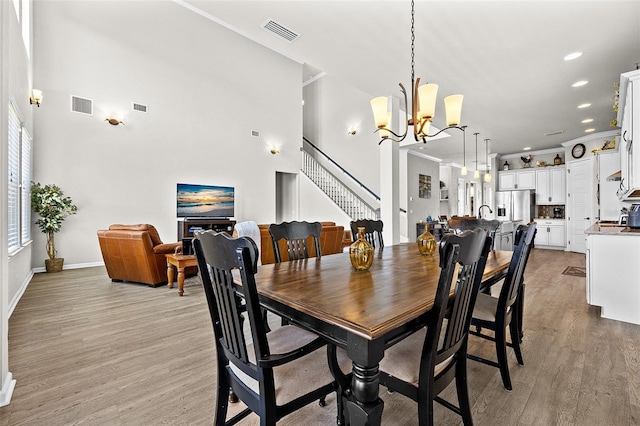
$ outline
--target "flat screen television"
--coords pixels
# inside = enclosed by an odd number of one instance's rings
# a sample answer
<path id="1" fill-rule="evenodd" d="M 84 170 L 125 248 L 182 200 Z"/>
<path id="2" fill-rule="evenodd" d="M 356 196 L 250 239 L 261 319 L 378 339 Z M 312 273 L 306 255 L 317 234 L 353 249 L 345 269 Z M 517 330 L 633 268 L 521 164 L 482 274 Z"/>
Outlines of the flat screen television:
<path id="1" fill-rule="evenodd" d="M 181 218 L 192 217 L 221 218 L 229 218 L 234 217 L 234 187 L 177 183 L 177 217 Z"/>

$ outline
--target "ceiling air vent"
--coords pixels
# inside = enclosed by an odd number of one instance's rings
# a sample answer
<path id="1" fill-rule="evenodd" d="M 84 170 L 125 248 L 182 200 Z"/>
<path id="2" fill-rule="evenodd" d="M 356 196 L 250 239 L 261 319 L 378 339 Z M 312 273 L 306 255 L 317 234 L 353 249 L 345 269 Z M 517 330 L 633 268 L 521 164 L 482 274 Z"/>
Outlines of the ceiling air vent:
<path id="1" fill-rule="evenodd" d="M 93 115 L 93 101 L 90 99 L 83 98 L 71 95 L 71 111 L 74 112 L 90 115 Z"/>
<path id="2" fill-rule="evenodd" d="M 294 41 L 301 36 L 293 30 L 270 18 L 262 24 L 261 28 L 290 43 L 294 42 Z"/>
<path id="3" fill-rule="evenodd" d="M 146 113 L 148 112 L 148 106 L 143 104 L 135 103 L 135 101 L 132 105 L 132 109 L 139 112 Z"/>

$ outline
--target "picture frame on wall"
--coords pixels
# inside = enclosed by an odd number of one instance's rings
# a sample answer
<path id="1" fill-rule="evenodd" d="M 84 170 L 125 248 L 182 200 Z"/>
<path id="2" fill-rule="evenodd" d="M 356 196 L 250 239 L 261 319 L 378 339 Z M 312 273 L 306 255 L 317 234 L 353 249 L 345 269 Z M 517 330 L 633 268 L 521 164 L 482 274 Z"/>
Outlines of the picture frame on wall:
<path id="1" fill-rule="evenodd" d="M 430 199 L 431 197 L 431 188 L 432 190 L 431 181 L 431 177 L 432 176 L 419 174 L 419 197 L 421 198 L 425 198 Z"/>

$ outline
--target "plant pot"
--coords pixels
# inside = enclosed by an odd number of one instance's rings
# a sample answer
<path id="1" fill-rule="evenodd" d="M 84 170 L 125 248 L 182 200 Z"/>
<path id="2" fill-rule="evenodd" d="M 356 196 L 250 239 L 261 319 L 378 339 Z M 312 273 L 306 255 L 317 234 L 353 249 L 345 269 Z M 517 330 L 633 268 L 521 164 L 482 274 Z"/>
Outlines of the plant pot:
<path id="1" fill-rule="evenodd" d="M 63 270 L 63 268 L 64 258 L 55 258 L 53 259 L 47 259 L 45 260 L 45 264 L 46 272 L 59 272 Z"/>

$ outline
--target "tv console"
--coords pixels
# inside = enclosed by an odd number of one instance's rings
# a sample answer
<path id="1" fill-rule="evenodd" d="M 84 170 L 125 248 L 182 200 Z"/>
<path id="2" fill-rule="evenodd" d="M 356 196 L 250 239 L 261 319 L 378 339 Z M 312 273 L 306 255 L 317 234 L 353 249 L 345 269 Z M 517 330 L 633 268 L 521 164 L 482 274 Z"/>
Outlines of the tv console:
<path id="1" fill-rule="evenodd" d="M 182 219 L 179 219 L 177 225 L 178 241 L 182 241 L 184 239 L 191 239 L 195 237 L 194 233 L 198 231 L 215 230 L 213 231 L 220 232 L 225 231 L 231 235 L 236 221 L 227 219 L 217 218 L 186 218 Z"/>

